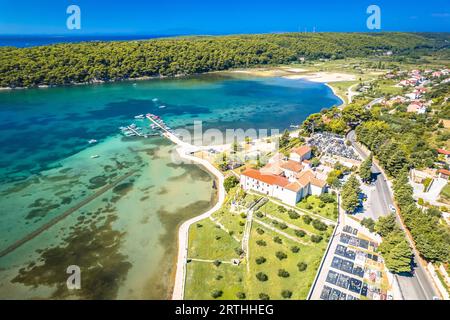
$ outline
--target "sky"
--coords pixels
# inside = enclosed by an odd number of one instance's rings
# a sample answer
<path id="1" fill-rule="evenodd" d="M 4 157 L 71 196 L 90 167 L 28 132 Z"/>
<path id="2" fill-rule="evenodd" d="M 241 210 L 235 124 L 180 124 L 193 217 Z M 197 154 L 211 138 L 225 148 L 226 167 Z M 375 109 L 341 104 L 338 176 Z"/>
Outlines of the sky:
<path id="1" fill-rule="evenodd" d="M 69 35 L 122 34 L 163 35 L 208 34 L 261 33 L 309 31 L 325 32 L 332 31 L 343 32 L 411 31 L 409 32 L 432 31 L 450 32 L 450 0 L 427 0 L 423 1 L 413 0 L 308 0 L 271 0 L 158 0 L 31 0 L 0 0 L 0 34 L 5 35 Z M 368 5 L 378 5 L 381 11 L 381 30 L 369 30 L 366 25 L 366 21 L 369 16 L 366 12 Z M 66 25 L 66 21 L 69 16 L 66 12 L 69 5 L 78 5 L 81 11 L 81 30 L 69 30 Z"/>

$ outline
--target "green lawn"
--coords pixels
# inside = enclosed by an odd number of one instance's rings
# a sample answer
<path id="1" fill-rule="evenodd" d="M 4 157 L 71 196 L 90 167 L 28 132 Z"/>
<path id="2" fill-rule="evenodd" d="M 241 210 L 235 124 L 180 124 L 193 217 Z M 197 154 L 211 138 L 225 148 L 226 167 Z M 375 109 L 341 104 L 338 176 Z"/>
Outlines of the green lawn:
<path id="1" fill-rule="evenodd" d="M 310 196 L 305 198 L 300 202 L 297 205 L 298 208 L 304 209 L 312 212 L 323 217 L 336 221 L 337 219 L 337 207 L 336 202 L 332 203 L 323 203 L 318 196 Z"/>
<path id="2" fill-rule="evenodd" d="M 256 232 L 256 228 L 252 229 L 250 244 L 250 271 L 246 276 L 246 293 L 249 299 L 259 299 L 259 294 L 262 293 L 269 295 L 270 299 L 283 299 L 281 292 L 286 289 L 292 292 L 292 299 L 306 299 L 309 290 L 314 279 L 324 251 L 324 249 L 317 246 L 304 246 L 290 240 L 282 237 L 282 244 L 275 243 L 272 238 L 278 234 L 259 226 L 266 232 L 262 236 Z M 264 282 L 258 280 L 255 275 L 260 272 L 268 275 L 268 280 Z M 286 259 L 280 261 L 275 255 L 277 251 L 283 252 L 287 255 Z M 283 278 L 278 276 L 279 269 L 284 269 L 289 273 L 289 277 Z M 299 271 L 297 265 L 300 261 L 307 264 L 306 271 Z M 259 265 L 256 263 L 255 258 L 263 256 L 267 261 Z M 298 253 L 293 253 L 290 248 L 295 245 L 301 249 Z M 260 246 L 255 242 L 259 240 L 264 240 L 268 246 Z"/>
<path id="3" fill-rule="evenodd" d="M 216 259 L 229 261 L 234 258 L 238 257 L 234 249 L 241 246 L 235 239 L 222 229 L 217 228 L 216 224 L 209 219 L 205 219 L 191 226 L 189 232 L 189 251 L 188 258 L 196 258 L 208 260 L 214 260 Z"/>
<path id="4" fill-rule="evenodd" d="M 223 292 L 223 295 L 217 299 L 235 300 L 237 292 L 244 292 L 244 275 L 245 267 L 244 265 L 236 266 L 229 264 L 222 264 L 217 267 L 212 263 L 192 261 L 187 264 L 185 300 L 210 300 L 214 299 L 211 295 L 213 291 L 218 290 Z"/>
<path id="5" fill-rule="evenodd" d="M 258 211 L 264 214 L 268 214 L 275 217 L 279 218 L 293 225 L 294 225 L 307 232 L 320 234 L 320 232 L 313 227 L 312 224 L 306 224 L 301 216 L 297 219 L 291 219 L 289 216 L 287 211 L 283 213 L 279 210 L 279 205 L 270 201 L 261 207 Z M 317 218 L 312 215 L 309 216 L 313 219 Z M 328 227 L 329 231 L 333 227 Z M 304 215 L 306 214 L 301 212 L 300 214 Z"/>
<path id="6" fill-rule="evenodd" d="M 442 189 L 440 196 L 445 200 L 450 201 L 450 183 L 446 183 L 448 184 Z"/>

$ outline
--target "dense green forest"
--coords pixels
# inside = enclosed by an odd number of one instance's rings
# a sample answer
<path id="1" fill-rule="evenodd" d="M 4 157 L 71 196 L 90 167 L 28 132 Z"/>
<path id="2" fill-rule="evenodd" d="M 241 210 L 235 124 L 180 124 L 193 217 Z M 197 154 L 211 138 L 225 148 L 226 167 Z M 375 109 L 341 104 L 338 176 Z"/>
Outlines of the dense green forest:
<path id="1" fill-rule="evenodd" d="M 296 62 L 302 57 L 311 60 L 322 58 L 337 59 L 348 57 L 364 57 L 375 54 L 381 54 L 387 50 L 400 54 L 408 54 L 417 49 L 436 49 L 448 46 L 449 34 L 374 33 L 287 33 L 283 34 L 245 35 L 213 37 L 186 37 L 120 42 L 90 42 L 71 44 L 60 44 L 28 48 L 20 48 L 6 47 L 0 48 L 0 87 L 31 87 L 39 85 L 59 85 L 99 81 L 110 81 L 141 77 L 186 75 L 211 71 L 224 70 L 235 67 L 246 67 L 259 65 L 291 63 Z"/>

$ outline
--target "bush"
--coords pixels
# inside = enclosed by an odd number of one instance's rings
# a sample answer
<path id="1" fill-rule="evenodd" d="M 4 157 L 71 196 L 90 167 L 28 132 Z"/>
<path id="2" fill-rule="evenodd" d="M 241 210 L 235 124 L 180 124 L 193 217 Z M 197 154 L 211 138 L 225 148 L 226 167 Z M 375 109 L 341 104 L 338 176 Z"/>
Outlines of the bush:
<path id="1" fill-rule="evenodd" d="M 259 235 L 261 235 L 265 233 L 265 231 L 263 229 L 259 228 L 257 228 L 256 231 Z"/>
<path id="2" fill-rule="evenodd" d="M 299 271 L 301 271 L 301 272 L 306 270 L 307 268 L 307 264 L 303 262 L 299 262 L 297 265 Z"/>
<path id="3" fill-rule="evenodd" d="M 288 210 L 283 206 L 278 206 L 278 208 L 277 208 L 280 213 L 284 213 Z"/>
<path id="4" fill-rule="evenodd" d="M 236 295 L 237 298 L 240 299 L 244 299 L 246 298 L 246 294 L 243 292 L 237 292 Z"/>
<path id="5" fill-rule="evenodd" d="M 274 242 L 280 244 L 282 244 L 282 239 L 280 237 L 276 236 L 273 238 L 273 240 Z"/>
<path id="6" fill-rule="evenodd" d="M 316 235 L 312 235 L 311 237 L 311 241 L 314 243 L 319 243 L 323 238 L 322 236 Z"/>
<path id="7" fill-rule="evenodd" d="M 298 253 L 300 250 L 300 248 L 296 246 L 293 246 L 292 245 L 291 250 L 293 253 Z"/>
<path id="8" fill-rule="evenodd" d="M 279 260 L 282 260 L 287 258 L 287 256 L 284 252 L 280 251 L 277 251 L 275 255 Z"/>
<path id="9" fill-rule="evenodd" d="M 233 175 L 228 176 L 230 177 L 225 178 L 224 182 L 223 184 L 225 189 L 227 193 L 233 188 L 239 184 L 239 179 Z"/>
<path id="10" fill-rule="evenodd" d="M 260 218 L 260 219 L 264 217 L 264 214 L 260 212 L 258 212 L 254 215 L 256 215 L 256 217 Z"/>
<path id="11" fill-rule="evenodd" d="M 263 263 L 266 262 L 266 258 L 262 256 L 261 256 L 257 258 L 256 257 L 255 262 L 259 265 Z"/>
<path id="12" fill-rule="evenodd" d="M 312 205 L 308 203 L 308 205 L 307 203 L 305 208 L 308 210 L 309 210 L 313 209 L 313 206 Z"/>
<path id="13" fill-rule="evenodd" d="M 334 203 L 336 201 L 334 196 L 328 193 L 324 193 L 319 196 L 320 200 L 324 203 Z"/>
<path id="14" fill-rule="evenodd" d="M 270 300 L 270 299 L 269 295 L 268 295 L 264 293 L 260 293 L 259 295 L 259 299 L 262 300 Z"/>
<path id="15" fill-rule="evenodd" d="M 361 225 L 365 226 L 370 232 L 374 232 L 375 230 L 375 221 L 371 218 L 363 218 L 361 222 Z"/>
<path id="16" fill-rule="evenodd" d="M 261 246 L 265 246 L 268 244 L 263 240 L 257 240 L 256 243 L 257 245 Z"/>
<path id="17" fill-rule="evenodd" d="M 319 208 L 323 208 L 327 205 L 323 202 L 320 202 L 319 204 Z"/>
<path id="18" fill-rule="evenodd" d="M 280 229 L 283 230 L 287 229 L 289 227 L 284 223 L 280 223 L 279 226 Z"/>
<path id="19" fill-rule="evenodd" d="M 223 291 L 219 290 L 214 290 L 211 294 L 211 296 L 215 299 L 216 299 L 222 296 L 223 295 Z"/>
<path id="20" fill-rule="evenodd" d="M 244 252 L 244 250 L 242 248 L 238 247 L 237 246 L 234 250 L 237 255 L 239 256 L 243 254 Z"/>
<path id="21" fill-rule="evenodd" d="M 292 297 L 292 292 L 288 290 L 284 290 L 281 292 L 281 296 L 286 299 L 288 299 Z"/>
<path id="22" fill-rule="evenodd" d="M 217 275 L 215 279 L 219 281 L 219 280 L 223 279 L 223 276 L 221 275 Z"/>
<path id="23" fill-rule="evenodd" d="M 312 223 L 312 226 L 317 230 L 322 231 L 326 231 L 327 229 L 327 225 L 318 219 L 314 219 Z"/>
<path id="24" fill-rule="evenodd" d="M 297 212 L 293 210 L 289 210 L 288 213 L 289 217 L 292 219 L 298 219 L 300 216 Z"/>
<path id="25" fill-rule="evenodd" d="M 204 226 L 202 224 L 198 223 L 196 225 L 197 228 L 201 228 Z"/>
<path id="26" fill-rule="evenodd" d="M 246 219 L 247 217 L 247 215 L 243 212 L 240 214 L 241 218 Z"/>
<path id="27" fill-rule="evenodd" d="M 221 265 L 221 261 L 220 260 L 216 260 L 212 263 L 217 267 L 219 267 Z"/>
<path id="28" fill-rule="evenodd" d="M 256 274 L 256 277 L 259 281 L 264 282 L 268 280 L 268 276 L 262 272 L 260 272 Z"/>
<path id="29" fill-rule="evenodd" d="M 239 221 L 239 225 L 241 226 L 245 226 L 245 222 L 241 221 Z"/>
<path id="30" fill-rule="evenodd" d="M 306 232 L 302 230 L 295 230 L 295 232 L 296 236 L 300 237 L 304 237 L 306 234 Z"/>
<path id="31" fill-rule="evenodd" d="M 219 236 L 215 236 L 215 240 L 220 240 L 222 238 Z"/>
<path id="32" fill-rule="evenodd" d="M 278 272 L 278 276 L 284 278 L 288 278 L 290 276 L 289 272 L 284 269 L 279 269 Z"/>
<path id="33" fill-rule="evenodd" d="M 304 222 L 305 223 L 309 225 L 311 223 L 312 219 L 309 215 L 304 215 L 303 214 L 302 219 Z"/>

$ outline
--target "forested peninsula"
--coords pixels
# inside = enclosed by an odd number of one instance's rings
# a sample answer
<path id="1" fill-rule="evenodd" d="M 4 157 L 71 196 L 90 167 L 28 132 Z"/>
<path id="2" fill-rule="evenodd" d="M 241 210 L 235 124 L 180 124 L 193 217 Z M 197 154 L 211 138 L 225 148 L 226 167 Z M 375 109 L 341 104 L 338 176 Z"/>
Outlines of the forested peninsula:
<path id="1" fill-rule="evenodd" d="M 147 77 L 177 76 L 263 65 L 286 64 L 306 60 L 327 59 L 340 59 L 348 57 L 365 57 L 369 55 L 381 55 L 387 52 L 398 55 L 408 55 L 419 49 L 434 50 L 449 46 L 450 35 L 446 33 L 287 33 L 279 34 L 180 37 L 135 41 L 91 42 L 62 44 L 26 48 L 0 47 L 0 87 L 7 88 L 66 85 L 107 81 L 115 81 Z"/>

